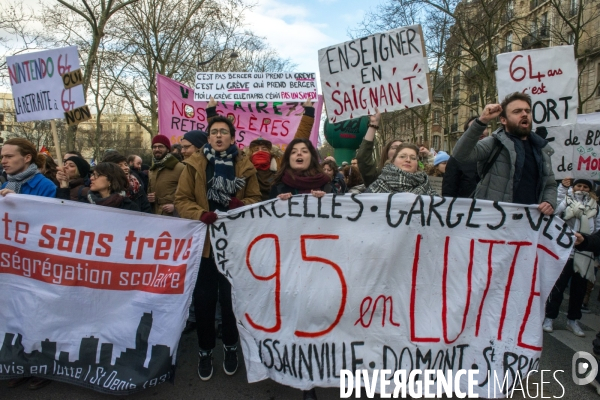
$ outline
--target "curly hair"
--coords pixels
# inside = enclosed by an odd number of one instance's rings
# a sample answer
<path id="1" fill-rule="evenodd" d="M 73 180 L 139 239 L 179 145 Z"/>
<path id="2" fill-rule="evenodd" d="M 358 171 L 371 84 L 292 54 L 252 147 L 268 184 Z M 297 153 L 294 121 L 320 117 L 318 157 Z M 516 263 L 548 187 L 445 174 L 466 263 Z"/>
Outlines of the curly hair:
<path id="1" fill-rule="evenodd" d="M 342 173 L 345 177 L 347 186 L 350 188 L 360 185 L 364 183 L 362 176 L 358 168 L 354 166 L 348 165 L 342 168 Z"/>

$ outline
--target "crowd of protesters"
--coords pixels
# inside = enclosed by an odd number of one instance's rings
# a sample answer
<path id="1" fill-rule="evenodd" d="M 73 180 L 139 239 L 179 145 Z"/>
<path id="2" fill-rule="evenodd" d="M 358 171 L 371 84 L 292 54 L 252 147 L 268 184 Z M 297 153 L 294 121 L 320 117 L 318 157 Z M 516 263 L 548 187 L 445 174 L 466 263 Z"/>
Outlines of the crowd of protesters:
<path id="1" fill-rule="evenodd" d="M 60 168 L 50 156 L 38 153 L 33 144 L 24 139 L 8 139 L 2 148 L 3 183 L 0 190 L 2 196 L 13 193 L 50 197 L 146 213 L 197 220 L 211 226 L 217 219 L 216 211 L 226 211 L 270 199 L 288 200 L 293 195 L 306 194 L 321 198 L 327 194 L 396 193 L 482 199 L 538 206 L 540 212 L 547 215 L 554 214 L 564 219 L 577 234 L 577 244 L 547 300 L 543 331 L 551 332 L 567 286 L 570 280 L 570 296 L 567 328 L 579 337 L 585 335 L 577 321 L 586 310 L 595 277 L 595 254 L 600 253 L 600 218 L 594 182 L 586 179 L 566 179 L 556 183 L 550 161 L 552 150 L 544 138 L 532 131 L 531 100 L 528 95 L 513 92 L 500 103 L 487 105 L 480 116 L 465 122 L 465 132 L 456 144 L 452 155 L 395 139 L 385 144 L 376 162 L 374 143 L 381 117 L 379 111 L 370 117 L 367 133 L 350 164 L 344 161 L 339 168 L 333 156 L 321 160 L 309 137 L 314 121 L 314 109 L 310 100 L 303 104 L 304 114 L 298 130 L 283 152 L 264 137 L 254 140 L 242 152 L 235 143 L 236 128 L 230 120 L 216 113 L 216 103 L 212 98 L 206 111 L 208 120 L 207 132 L 191 131 L 184 134 L 180 144 L 174 146 L 165 135 L 157 135 L 152 140 L 152 164 L 146 172 L 142 167 L 142 159 L 136 155 L 124 155 L 111 151 L 93 168 L 78 152 L 68 151 Z M 232 305 L 230 284 L 217 268 L 207 235 L 193 298 L 190 319 L 184 333 L 196 330 L 199 347 L 198 375 L 202 381 L 210 380 L 214 373 L 212 353 L 216 346 L 215 319 L 219 315 L 224 356 L 223 370 L 226 375 L 234 375 L 238 368 L 237 350 L 239 337 Z M 34 377 L 28 382 L 31 389 L 43 387 L 51 381 Z M 432 177 L 442 179 L 441 192 L 436 192 L 429 183 Z M 501 126 L 489 137 L 488 125 L 498 118 Z M 303 393 L 304 399 L 316 399 L 315 389 Z M 10 380 L 9 386 L 16 387 L 30 378 Z M 597 348 L 600 355 L 600 337 Z"/>

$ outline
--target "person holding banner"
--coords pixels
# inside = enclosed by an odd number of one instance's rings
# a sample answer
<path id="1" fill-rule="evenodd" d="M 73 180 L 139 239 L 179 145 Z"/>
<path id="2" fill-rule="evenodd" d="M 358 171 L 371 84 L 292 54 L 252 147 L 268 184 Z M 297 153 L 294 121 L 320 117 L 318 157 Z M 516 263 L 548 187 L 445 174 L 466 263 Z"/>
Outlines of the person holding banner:
<path id="1" fill-rule="evenodd" d="M 388 142 L 383 148 L 380 155 L 379 161 L 377 167 L 373 156 L 374 142 L 376 131 L 378 129 L 381 116 L 379 110 L 375 108 L 376 114 L 369 116 L 370 120 L 367 132 L 356 153 L 356 157 L 359 169 L 364 181 L 365 186 L 370 186 L 379 176 L 383 168 L 388 161 L 392 160 L 397 149 L 402 144 L 401 140 L 394 139 Z"/>
<path id="2" fill-rule="evenodd" d="M 175 208 L 181 217 L 201 221 L 208 226 L 215 223 L 218 217 L 215 211 L 226 211 L 258 202 L 261 196 L 255 169 L 248 157 L 241 153 L 235 143 L 235 127 L 229 119 L 221 116 L 214 116 L 208 123 L 208 143 L 186 160 L 174 198 Z M 215 318 L 217 299 L 221 305 L 222 321 L 222 338 L 224 349 L 224 359 L 223 368 L 226 375 L 234 375 L 238 368 L 237 347 L 239 336 L 233 311 L 231 295 L 231 284 L 218 270 L 210 242 L 210 234 L 207 235 L 193 297 L 196 317 L 196 325 L 199 348 L 198 376 L 205 382 L 213 376 L 212 352 L 216 345 Z"/>
<path id="3" fill-rule="evenodd" d="M 5 196 L 10 193 L 34 195 L 52 198 L 56 196 L 56 187 L 52 181 L 47 178 L 37 170 L 43 165 L 38 165 L 38 153 L 35 147 L 30 141 L 20 138 L 13 138 L 4 142 L 1 152 L 2 159 L 1 163 L 3 168 L 7 175 L 7 181 L 0 186 L 0 195 Z"/>
<path id="4" fill-rule="evenodd" d="M 479 199 L 525 204 L 538 204 L 539 211 L 546 215 L 553 214 L 557 200 L 557 186 L 551 164 L 551 156 L 554 152 L 548 142 L 532 131 L 531 97 L 525 93 L 516 92 L 509 95 L 499 104 L 487 104 L 482 113 L 460 138 L 454 149 L 453 155 L 459 163 L 478 162 L 478 171 L 482 175 L 473 196 Z M 498 116 L 502 125 L 491 136 L 480 141 L 480 137 L 490 122 Z"/>
<path id="5" fill-rule="evenodd" d="M 392 162 L 388 162 L 383 168 L 380 176 L 367 189 L 366 193 L 411 193 L 419 195 L 426 195 L 439 196 L 430 186 L 427 174 L 423 171 L 419 171 L 419 148 L 412 144 L 401 144 L 396 151 Z"/>
<path id="6" fill-rule="evenodd" d="M 557 318 L 563 298 L 563 293 L 570 281 L 570 288 L 569 307 L 567 317 L 567 328 L 577 336 L 584 337 L 585 334 L 577 322 L 582 316 L 581 308 L 583 304 L 588 281 L 595 282 L 594 261 L 594 256 L 592 252 L 584 252 L 574 249 L 565 265 L 546 302 L 545 319 L 543 323 L 543 330 L 547 332 L 553 332 L 553 321 Z M 600 229 L 600 216 L 598 212 L 597 196 L 591 190 L 593 184 L 591 180 L 585 179 L 575 179 L 571 192 L 570 187 L 570 179 L 564 179 L 558 190 L 558 197 L 559 205 L 554 213 L 565 221 L 573 231 L 588 234 L 594 233 Z"/>
<path id="7" fill-rule="evenodd" d="M 333 193 L 340 194 L 344 194 L 347 190 L 347 186 L 343 175 L 340 171 L 333 157 L 327 157 L 321 164 L 324 173 L 330 177 L 333 189 Z"/>
<path id="8" fill-rule="evenodd" d="M 317 151 L 308 139 L 294 139 L 287 146 L 283 156 L 281 166 L 274 179 L 274 183 L 271 189 L 270 199 L 277 198 L 282 200 L 286 200 L 297 194 L 306 194 L 310 193 L 317 197 L 321 197 L 328 193 L 332 193 L 333 189 L 330 177 L 324 173 L 322 168 L 319 164 Z"/>

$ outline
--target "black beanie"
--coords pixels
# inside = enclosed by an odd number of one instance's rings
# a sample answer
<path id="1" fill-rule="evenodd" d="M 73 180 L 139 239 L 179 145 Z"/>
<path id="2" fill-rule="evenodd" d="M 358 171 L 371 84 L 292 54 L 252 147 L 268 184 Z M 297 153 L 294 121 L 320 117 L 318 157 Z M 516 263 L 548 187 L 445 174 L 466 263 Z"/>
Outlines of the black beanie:
<path id="1" fill-rule="evenodd" d="M 64 161 L 72 161 L 76 166 L 78 170 L 79 174 L 81 178 L 86 178 L 89 174 L 90 170 L 90 166 L 88 162 L 82 158 L 77 156 L 71 156 L 66 160 Z"/>
<path id="2" fill-rule="evenodd" d="M 187 132 L 183 135 L 183 139 L 187 140 L 188 141 L 197 148 L 199 149 L 203 147 L 207 142 L 207 135 L 205 132 L 198 130 L 194 130 L 192 131 Z"/>

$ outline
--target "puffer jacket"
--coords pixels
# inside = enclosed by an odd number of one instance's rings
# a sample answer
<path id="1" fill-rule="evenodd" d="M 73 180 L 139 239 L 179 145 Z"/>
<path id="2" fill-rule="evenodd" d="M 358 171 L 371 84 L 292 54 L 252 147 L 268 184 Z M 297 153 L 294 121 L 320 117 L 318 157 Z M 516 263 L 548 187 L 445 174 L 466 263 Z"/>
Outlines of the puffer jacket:
<path id="1" fill-rule="evenodd" d="M 563 214 L 568 207 L 567 196 L 573 196 L 572 188 L 563 186 L 562 184 L 558 184 L 558 194 L 557 199 L 558 205 L 555 210 L 554 214 L 564 219 L 564 215 Z M 594 233 L 600 229 L 600 212 L 597 212 L 596 216 L 592 217 L 588 219 L 589 223 L 590 231 L 589 233 Z M 571 218 L 565 221 L 570 228 L 574 231 L 579 232 L 581 223 L 579 218 Z M 597 211 L 600 211 L 597 203 L 596 207 Z"/>
<path id="2" fill-rule="evenodd" d="M 477 162 L 478 175 L 482 176 L 482 171 L 495 146 L 495 137 L 499 140 L 503 148 L 494 164 L 486 175 L 477 185 L 475 198 L 505 202 L 513 202 L 513 180 L 517 155 L 512 141 L 501 127 L 494 132 L 491 137 L 480 140 L 479 139 L 486 127 L 475 121 L 463 134 L 454 148 L 453 157 L 461 163 Z M 541 187 L 538 203 L 546 202 L 556 209 L 557 197 L 557 186 L 551 164 L 551 155 L 555 152 L 545 139 L 532 132 L 529 138 L 534 146 L 541 147 L 542 160 L 538 164 L 539 176 Z"/>
<path id="3" fill-rule="evenodd" d="M 186 160 L 186 165 L 179 179 L 174 201 L 175 207 L 180 217 L 198 221 L 203 212 L 209 212 L 209 202 L 207 198 L 207 185 L 206 172 L 208 161 L 202 151 L 198 151 Z M 253 204 L 261 201 L 261 194 L 256 174 L 256 170 L 248 157 L 241 153 L 239 153 L 234 162 L 235 173 L 236 177 L 245 178 L 246 182 L 243 188 L 236 192 L 235 197 L 246 205 Z M 207 231 L 205 244 L 202 256 L 206 258 L 210 256 L 210 236 Z"/>

